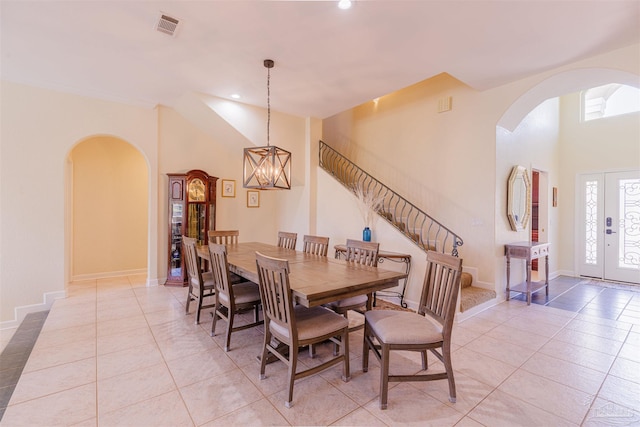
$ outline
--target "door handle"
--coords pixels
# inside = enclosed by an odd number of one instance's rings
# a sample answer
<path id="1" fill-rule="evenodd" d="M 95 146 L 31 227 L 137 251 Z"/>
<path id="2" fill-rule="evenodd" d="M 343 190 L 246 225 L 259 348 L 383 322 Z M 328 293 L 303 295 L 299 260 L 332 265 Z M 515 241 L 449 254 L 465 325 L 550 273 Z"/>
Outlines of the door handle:
<path id="1" fill-rule="evenodd" d="M 606 234 L 615 234 L 616 232 L 610 229 L 606 229 Z"/>

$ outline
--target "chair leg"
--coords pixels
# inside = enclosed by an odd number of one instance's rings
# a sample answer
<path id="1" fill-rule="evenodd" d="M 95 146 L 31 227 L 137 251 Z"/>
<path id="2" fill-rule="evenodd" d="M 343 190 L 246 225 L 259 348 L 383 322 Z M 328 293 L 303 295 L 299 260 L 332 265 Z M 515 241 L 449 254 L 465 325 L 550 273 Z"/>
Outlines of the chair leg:
<path id="1" fill-rule="evenodd" d="M 212 315 L 212 324 L 210 336 L 212 337 L 215 336 L 215 331 L 218 315 L 218 311 L 220 307 L 219 303 L 216 296 L 216 301 Z"/>
<path id="2" fill-rule="evenodd" d="M 289 351 L 289 366 L 288 373 L 289 377 L 288 392 L 288 398 L 284 405 L 288 408 L 291 408 L 293 405 L 292 398 L 293 400 L 293 391 L 295 376 L 298 354 L 298 350 L 297 346 L 290 346 Z"/>
<path id="3" fill-rule="evenodd" d="M 428 357 L 427 350 L 423 350 L 419 353 L 421 353 L 422 364 L 422 368 L 423 370 L 427 370 L 428 368 Z"/>
<path id="4" fill-rule="evenodd" d="M 195 324 L 199 324 L 200 322 L 200 313 L 202 308 L 203 302 L 202 304 L 203 296 L 201 291 L 198 299 L 197 306 L 196 317 Z"/>
<path id="5" fill-rule="evenodd" d="M 265 373 L 266 364 L 269 351 L 267 346 L 271 340 L 271 335 L 269 331 L 269 325 L 265 321 L 265 328 L 263 348 L 261 359 L 260 375 L 259 378 L 262 379 L 266 378 Z"/>
<path id="6" fill-rule="evenodd" d="M 450 402 L 455 403 L 456 401 L 456 392 L 455 383 L 452 365 L 451 361 L 450 346 L 445 343 L 442 348 L 443 360 L 447 376 L 449 387 L 450 394 L 449 398 Z"/>
<path id="7" fill-rule="evenodd" d="M 188 314 L 189 312 L 190 300 L 191 302 L 192 296 L 192 287 L 191 283 L 189 283 L 187 300 L 186 302 L 185 313 Z"/>
<path id="8" fill-rule="evenodd" d="M 369 350 L 369 343 L 368 341 L 370 333 L 369 331 L 369 327 L 365 321 L 364 333 L 363 344 L 362 364 L 362 368 L 363 372 L 368 372 Z"/>
<path id="9" fill-rule="evenodd" d="M 231 310 L 231 308 L 228 309 L 227 318 L 227 326 L 226 337 L 225 346 L 224 348 L 225 352 L 228 352 L 230 347 L 230 339 L 233 327 L 234 313 L 235 310 Z"/>
<path id="10" fill-rule="evenodd" d="M 390 361 L 389 360 L 389 347 L 385 344 L 381 344 L 381 368 L 380 391 L 380 409 L 383 410 L 387 409 L 388 386 L 389 366 Z"/>
<path id="11" fill-rule="evenodd" d="M 344 363 L 343 374 L 342 381 L 346 382 L 350 381 L 350 376 L 349 353 L 349 346 L 348 327 L 347 327 L 341 337 L 341 342 L 343 343 L 342 348 L 342 354 L 344 358 Z"/>

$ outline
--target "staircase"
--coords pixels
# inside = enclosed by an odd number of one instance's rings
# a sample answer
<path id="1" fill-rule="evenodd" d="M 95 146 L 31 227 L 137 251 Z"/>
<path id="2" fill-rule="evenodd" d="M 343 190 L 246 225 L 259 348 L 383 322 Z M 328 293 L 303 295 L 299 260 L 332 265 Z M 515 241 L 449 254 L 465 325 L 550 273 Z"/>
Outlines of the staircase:
<path id="1" fill-rule="evenodd" d="M 320 140 L 319 157 L 319 166 L 355 194 L 360 190 L 371 194 L 382 201 L 378 214 L 400 232 L 406 236 L 424 251 L 431 250 L 458 256 L 458 248 L 464 244 L 461 237 L 360 168 L 348 159 Z M 472 276 L 468 273 L 462 272 L 460 312 L 492 299 L 496 296 L 495 291 L 480 288 L 472 286 Z"/>

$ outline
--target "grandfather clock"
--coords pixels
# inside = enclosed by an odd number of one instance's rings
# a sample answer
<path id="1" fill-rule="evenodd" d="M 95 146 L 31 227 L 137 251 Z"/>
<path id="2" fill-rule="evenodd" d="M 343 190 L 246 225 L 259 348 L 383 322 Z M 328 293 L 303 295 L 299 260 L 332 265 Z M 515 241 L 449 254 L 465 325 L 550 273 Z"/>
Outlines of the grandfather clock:
<path id="1" fill-rule="evenodd" d="M 167 174 L 169 183 L 168 192 L 168 224 L 169 228 L 168 255 L 168 266 L 167 279 L 165 285 L 174 286 L 187 286 L 186 268 L 182 251 L 182 235 L 196 238 L 200 244 L 208 243 L 208 230 L 215 230 L 216 200 L 216 187 L 217 177 L 210 176 L 202 170 L 192 170 L 184 174 L 171 173 Z"/>

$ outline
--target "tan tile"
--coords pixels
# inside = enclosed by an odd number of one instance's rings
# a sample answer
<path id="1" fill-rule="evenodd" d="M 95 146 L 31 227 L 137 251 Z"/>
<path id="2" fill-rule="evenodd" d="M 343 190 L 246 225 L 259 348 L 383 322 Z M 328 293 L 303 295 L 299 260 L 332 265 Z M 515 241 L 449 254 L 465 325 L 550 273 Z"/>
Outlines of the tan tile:
<path id="1" fill-rule="evenodd" d="M 26 364 L 23 372 L 30 372 L 45 368 L 64 364 L 84 359 L 96 357 L 96 352 L 95 339 L 87 339 L 43 348 L 34 349 L 31 354 Z"/>
<path id="2" fill-rule="evenodd" d="M 137 370 L 98 381 L 98 414 L 100 415 L 164 394 L 177 388 L 167 367 L 164 363 L 138 369 Z"/>
<path id="3" fill-rule="evenodd" d="M 629 325 L 618 322 L 613 324 L 593 323 L 589 321 L 582 320 L 577 318 L 567 324 L 567 328 L 570 329 L 608 339 L 624 342 L 628 334 L 629 329 Z"/>
<path id="4" fill-rule="evenodd" d="M 596 394 L 606 377 L 606 373 L 595 370 L 541 353 L 537 353 L 521 367 L 526 371 L 577 389 L 587 393 Z"/>
<path id="5" fill-rule="evenodd" d="M 183 387 L 194 383 L 213 378 L 217 375 L 233 370 L 237 368 L 231 359 L 226 355 L 222 349 L 216 348 L 209 349 L 180 358 L 168 361 L 167 364 L 178 387 Z"/>
<path id="6" fill-rule="evenodd" d="M 96 335 L 96 324 L 87 324 L 68 328 L 43 331 L 39 334 L 38 338 L 34 346 L 34 350 L 57 346 L 90 339 L 95 339 Z"/>
<path id="7" fill-rule="evenodd" d="M 370 366 L 368 372 L 364 373 L 361 369 L 351 369 L 351 380 L 345 383 L 340 376 L 342 372 L 341 367 L 332 368 L 334 375 L 330 378 L 321 373 L 321 375 L 335 387 L 361 406 L 372 400 L 378 398 L 380 391 L 380 368 L 377 366 Z M 389 383 L 390 389 L 398 385 L 398 383 Z"/>
<path id="8" fill-rule="evenodd" d="M 608 372 L 614 359 L 614 356 L 609 355 L 561 341 L 552 339 L 540 349 L 541 353 L 590 368 L 602 372 Z"/>
<path id="9" fill-rule="evenodd" d="M 120 318 L 100 320 L 97 325 L 97 333 L 98 337 L 120 333 L 127 330 L 149 327 L 143 314 L 140 312 L 134 315 Z"/>
<path id="10" fill-rule="evenodd" d="M 164 361 L 156 344 L 146 344 L 115 352 L 97 356 L 97 376 L 98 380 L 107 378 L 155 365 Z"/>
<path id="11" fill-rule="evenodd" d="M 459 372 L 475 379 L 485 384 L 496 387 L 517 369 L 516 367 L 494 359 L 474 351 L 469 350 L 464 347 L 452 353 L 452 363 L 454 372 Z"/>
<path id="12" fill-rule="evenodd" d="M 33 372 L 25 373 L 21 376 L 11 398 L 11 404 L 19 403 L 80 386 L 86 384 L 96 382 L 96 362 L 95 357 L 74 362 L 63 364 Z"/>
<path id="13" fill-rule="evenodd" d="M 594 397 L 592 394 L 586 393 L 523 370 L 518 370 L 499 386 L 498 390 L 509 394 L 516 398 L 521 399 L 534 406 L 577 424 L 580 424 L 587 412 Z"/>
<path id="14" fill-rule="evenodd" d="M 288 425 L 286 420 L 267 399 L 264 398 L 234 411 L 226 415 L 206 423 L 201 427 L 212 427 L 219 426 L 223 427 L 232 426 L 279 426 Z"/>
<path id="15" fill-rule="evenodd" d="M 499 427 L 513 427 L 552 426 L 556 427 L 569 426 L 575 427 L 577 425 L 528 403 L 499 390 L 496 390 L 485 399 L 466 416 L 486 426 Z"/>
<path id="16" fill-rule="evenodd" d="M 508 321 L 508 326 L 515 328 L 528 333 L 532 333 L 546 337 L 551 338 L 561 330 L 563 326 L 554 324 L 544 323 L 533 321 L 531 317 L 518 316 Z"/>
<path id="17" fill-rule="evenodd" d="M 291 408 L 286 408 L 285 404 L 288 392 L 284 390 L 269 396 L 270 402 L 280 411 L 291 425 L 328 425 L 338 420 L 359 407 L 356 403 L 318 375 L 297 380 L 294 385 L 293 396 L 293 404 Z"/>
<path id="18" fill-rule="evenodd" d="M 566 329 L 559 332 L 554 338 L 555 339 L 600 352 L 615 356 L 617 355 L 622 345 L 622 341 L 611 340 L 604 337 L 598 336 L 571 329 Z"/>
<path id="19" fill-rule="evenodd" d="M 109 335 L 103 335 L 97 338 L 97 354 L 100 355 L 118 351 L 142 345 L 154 344 L 155 340 L 148 327 L 141 327 L 143 328 L 125 329 L 119 332 L 115 332 Z"/>
<path id="20" fill-rule="evenodd" d="M 98 421 L 100 426 L 192 426 L 194 425 L 181 397 L 177 391 L 173 391 L 105 414 L 99 416 Z"/>
<path id="21" fill-rule="evenodd" d="M 635 345 L 627 342 L 623 344 L 623 345 L 618 355 L 620 357 L 637 362 L 640 362 L 640 345 Z"/>
<path id="22" fill-rule="evenodd" d="M 466 413 L 475 407 L 481 401 L 493 391 L 493 388 L 470 377 L 454 371 L 454 377 L 456 388 L 456 403 L 449 402 L 450 391 L 449 390 L 448 379 L 424 382 L 414 382 L 410 383 L 412 386 L 462 413 Z"/>
<path id="23" fill-rule="evenodd" d="M 599 398 L 594 401 L 590 410 L 582 424 L 583 427 L 587 427 L 624 426 L 631 426 L 640 425 L 640 412 L 636 409 L 627 408 Z"/>
<path id="24" fill-rule="evenodd" d="M 478 333 L 483 334 L 487 332 L 500 325 L 501 322 L 496 321 L 486 318 L 476 317 L 472 317 L 464 321 L 456 324 L 456 330 L 463 329 L 467 329 Z"/>
<path id="25" fill-rule="evenodd" d="M 386 424 L 391 426 L 400 425 L 440 426 L 454 426 L 464 415 L 464 414 L 428 395 L 419 391 L 407 383 L 402 383 L 388 392 L 388 406 L 386 410 L 379 409 L 379 399 L 373 400 L 363 407 Z"/>
<path id="26" fill-rule="evenodd" d="M 190 355 L 204 351 L 211 350 L 219 348 L 209 335 L 201 331 L 198 332 L 188 333 L 175 337 L 164 340 L 158 340 L 158 346 L 162 353 L 165 360 L 169 361 L 183 358 Z"/>
<path id="27" fill-rule="evenodd" d="M 237 369 L 206 380 L 180 388 L 180 392 L 195 423 L 199 425 L 218 418 L 263 398 L 263 396 L 258 390 L 244 375 L 241 370 Z M 213 400 L 212 396 L 217 396 Z"/>
<path id="28" fill-rule="evenodd" d="M 631 408 L 640 408 L 640 383 L 629 381 L 615 376 L 609 375 L 605 380 L 598 396 L 599 397 L 624 407 Z"/>
<path id="29" fill-rule="evenodd" d="M 530 357 L 534 354 L 535 350 L 526 347 L 520 346 L 499 340 L 486 335 L 485 335 L 478 339 L 473 341 L 465 346 L 465 348 L 485 355 L 513 366 L 517 367 L 521 365 Z"/>
<path id="30" fill-rule="evenodd" d="M 519 329 L 511 327 L 507 323 L 488 332 L 486 335 L 502 342 L 509 343 L 518 346 L 534 350 L 540 349 L 549 339 L 548 337 L 530 332 L 528 333 L 524 333 Z"/>
<path id="31" fill-rule="evenodd" d="M 614 362 L 608 374 L 613 375 L 623 379 L 637 383 L 640 383 L 640 362 L 636 362 L 631 360 L 619 357 Z"/>
<path id="32" fill-rule="evenodd" d="M 96 416 L 96 383 L 92 383 L 52 394 L 36 399 L 13 405 L 9 405 L 2 419 L 2 424 L 8 426 L 66 426 L 86 420 Z"/>
<path id="33" fill-rule="evenodd" d="M 333 426 L 344 426 L 383 427 L 388 426 L 384 422 L 375 416 L 367 410 L 363 408 L 358 408 L 344 417 L 331 424 Z"/>

